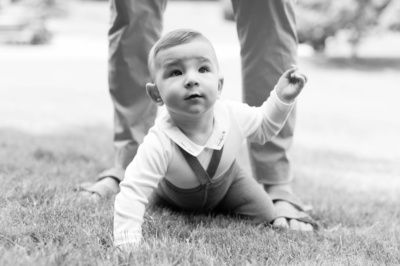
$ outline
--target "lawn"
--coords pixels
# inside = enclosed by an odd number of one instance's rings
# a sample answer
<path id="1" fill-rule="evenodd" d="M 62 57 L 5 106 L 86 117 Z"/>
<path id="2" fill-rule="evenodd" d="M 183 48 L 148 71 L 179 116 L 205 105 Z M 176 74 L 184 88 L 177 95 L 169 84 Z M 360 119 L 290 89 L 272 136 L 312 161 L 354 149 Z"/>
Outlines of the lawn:
<path id="1" fill-rule="evenodd" d="M 190 215 L 157 208 L 148 209 L 143 227 L 144 243 L 127 257 L 118 254 L 112 244 L 113 197 L 103 198 L 97 203 L 83 199 L 74 189 L 78 183 L 91 180 L 101 171 L 111 165 L 113 158 L 110 103 L 106 91 L 105 57 L 92 59 L 94 51 L 103 51 L 102 44 L 82 55 L 81 61 L 74 61 L 76 54 L 45 58 L 42 49 L 37 47 L 29 62 L 23 48 L 11 56 L 0 50 L 0 72 L 5 74 L 0 81 L 0 265 L 400 265 L 400 259 L 400 133 L 400 106 L 398 102 L 400 95 L 400 56 L 364 56 L 356 61 L 340 57 L 300 56 L 299 65 L 310 79 L 299 99 L 294 144 L 290 152 L 295 177 L 294 190 L 305 202 L 313 205 L 312 215 L 321 226 L 321 230 L 311 233 L 277 230 L 264 226 L 252 226 L 246 220 L 225 216 Z M 237 56 L 232 59 L 223 53 L 221 65 L 225 71 L 225 97 L 238 98 L 229 94 L 229 88 L 240 83 L 239 61 Z M 245 168 L 249 168 L 247 157 L 241 156 Z M 54 52 L 60 47 L 54 45 L 48 49 Z M 89 41 L 84 48 L 89 49 L 93 43 Z M 37 73 L 53 73 L 43 77 Z M 7 48 L 9 54 L 17 48 Z"/>
<path id="2" fill-rule="evenodd" d="M 296 179 L 294 185 L 295 191 L 307 202 L 315 206 L 311 214 L 323 226 L 319 232 L 305 233 L 275 230 L 264 226 L 257 227 L 237 218 L 224 216 L 186 215 L 162 209 L 151 209 L 147 212 L 143 228 L 145 241 L 139 249 L 126 258 L 117 254 L 112 243 L 113 197 L 104 198 L 98 204 L 83 199 L 73 190 L 77 183 L 91 178 L 112 162 L 111 132 L 109 127 L 78 127 L 68 132 L 45 135 L 36 135 L 9 128 L 3 128 L 0 132 L 0 183 L 0 265 L 150 265 L 299 265 L 393 265 L 400 264 L 399 154 L 397 137 L 400 132 L 399 122 L 393 112 L 400 108 L 396 104 L 398 96 L 398 76 L 392 74 L 399 65 L 393 66 L 390 60 L 379 67 L 373 67 L 377 64 L 376 59 L 353 62 L 344 59 L 333 60 L 310 58 L 302 60 L 303 67 L 315 77 L 299 103 L 298 128 L 294 146 L 291 152 Z M 318 87 L 319 83 L 327 86 Z"/>

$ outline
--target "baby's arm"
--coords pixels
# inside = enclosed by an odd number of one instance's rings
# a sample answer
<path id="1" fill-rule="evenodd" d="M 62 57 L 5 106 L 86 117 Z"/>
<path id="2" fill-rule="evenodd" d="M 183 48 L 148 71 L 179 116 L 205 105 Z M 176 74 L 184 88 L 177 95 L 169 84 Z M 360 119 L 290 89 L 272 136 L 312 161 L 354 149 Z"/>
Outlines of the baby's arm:
<path id="1" fill-rule="evenodd" d="M 282 128 L 290 113 L 294 107 L 296 97 L 298 96 L 305 85 L 307 81 L 307 77 L 299 71 L 297 67 L 293 66 L 283 74 L 276 85 L 269 98 L 265 101 L 261 107 L 250 107 L 246 105 L 238 106 L 234 108 L 235 112 L 234 116 L 241 126 L 245 137 L 247 137 L 249 141 L 262 144 L 269 141 L 277 135 Z"/>
<path id="2" fill-rule="evenodd" d="M 161 135 L 150 131 L 139 148 L 136 156 L 126 170 L 124 179 L 120 185 L 121 191 L 116 197 L 115 201 L 114 224 L 114 245 L 121 250 L 127 252 L 139 244 L 142 238 L 142 229 L 141 227 L 145 210 L 149 197 L 156 188 L 160 179 L 165 175 L 168 163 L 166 148 L 168 143 L 159 138 Z"/>
<path id="3" fill-rule="evenodd" d="M 293 66 L 284 73 L 278 81 L 275 89 L 278 96 L 283 102 L 288 103 L 293 102 L 300 93 L 307 81 L 307 77 L 299 71 L 297 66 Z"/>

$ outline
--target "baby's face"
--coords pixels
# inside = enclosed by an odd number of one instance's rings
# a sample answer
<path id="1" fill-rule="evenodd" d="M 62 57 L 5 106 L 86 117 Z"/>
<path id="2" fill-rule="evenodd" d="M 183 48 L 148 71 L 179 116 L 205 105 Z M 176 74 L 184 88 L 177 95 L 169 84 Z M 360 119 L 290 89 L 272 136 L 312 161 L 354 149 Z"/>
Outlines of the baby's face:
<path id="1" fill-rule="evenodd" d="M 155 83 L 159 91 L 160 95 L 170 114 L 176 118 L 192 118 L 203 114 L 212 108 L 219 96 L 222 88 L 222 82 L 220 78 L 216 55 L 212 45 L 204 38 L 198 37 L 186 43 L 160 51 L 155 58 Z"/>

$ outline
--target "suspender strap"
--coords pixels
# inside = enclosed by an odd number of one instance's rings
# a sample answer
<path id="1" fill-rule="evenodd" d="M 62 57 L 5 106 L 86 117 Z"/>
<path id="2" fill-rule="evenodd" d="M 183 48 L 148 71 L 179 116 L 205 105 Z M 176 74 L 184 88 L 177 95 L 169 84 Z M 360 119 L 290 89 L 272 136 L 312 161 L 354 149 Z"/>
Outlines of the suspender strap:
<path id="1" fill-rule="evenodd" d="M 210 161 L 207 170 L 208 176 L 211 178 L 209 179 L 213 178 L 218 167 L 220 162 L 223 150 L 223 146 L 221 149 L 222 150 L 214 150 Z"/>
<path id="2" fill-rule="evenodd" d="M 200 163 L 197 158 L 188 153 L 178 145 L 178 146 L 189 165 L 194 172 L 200 183 L 204 185 L 204 184 L 209 183 L 212 177 L 214 176 L 220 162 L 222 154 L 223 148 L 223 147 L 219 150 L 214 150 L 208 167 L 206 172 Z"/>

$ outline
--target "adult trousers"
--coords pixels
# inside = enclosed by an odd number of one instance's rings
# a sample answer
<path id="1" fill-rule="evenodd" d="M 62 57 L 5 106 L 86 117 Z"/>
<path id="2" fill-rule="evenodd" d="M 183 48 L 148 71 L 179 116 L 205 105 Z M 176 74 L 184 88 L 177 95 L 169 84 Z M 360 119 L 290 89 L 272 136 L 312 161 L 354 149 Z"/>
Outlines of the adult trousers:
<path id="1" fill-rule="evenodd" d="M 114 166 L 100 174 L 100 178 L 112 176 L 120 180 L 124 178 L 124 171 L 135 155 L 138 147 L 154 122 L 157 111 L 157 106 L 151 102 L 146 93 L 145 84 L 151 80 L 147 66 L 148 54 L 152 46 L 161 37 L 163 26 L 163 15 L 167 5 L 167 0 L 110 0 L 111 21 L 108 34 L 109 38 L 109 89 L 114 108 L 114 135 L 115 155 Z M 297 40 L 293 0 L 232 0 L 241 51 L 243 101 L 252 106 L 260 106 L 268 97 L 283 72 L 296 62 L 297 52 Z M 276 138 L 264 145 L 249 143 L 249 151 L 254 175 L 258 182 L 266 185 L 287 184 L 292 180 L 292 174 L 288 154 L 288 150 L 292 143 L 295 120 L 295 109 Z"/>

